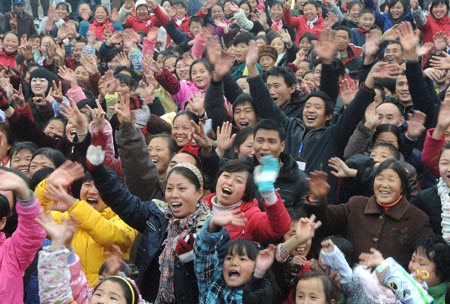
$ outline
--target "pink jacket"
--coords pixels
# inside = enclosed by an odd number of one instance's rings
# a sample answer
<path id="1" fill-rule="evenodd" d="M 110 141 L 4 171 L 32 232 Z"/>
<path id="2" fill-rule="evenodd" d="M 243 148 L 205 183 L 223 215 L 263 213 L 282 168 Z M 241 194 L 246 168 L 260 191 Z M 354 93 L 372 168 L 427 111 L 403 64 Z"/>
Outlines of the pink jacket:
<path id="1" fill-rule="evenodd" d="M 242 203 L 239 207 L 247 219 L 246 225 L 242 227 L 229 225 L 225 227 L 227 230 L 232 240 L 238 239 L 242 239 L 259 242 L 265 242 L 282 238 L 284 234 L 290 230 L 291 223 L 291 219 L 283 203 L 280 195 L 276 192 L 277 202 L 272 205 L 264 204 L 265 211 L 261 211 L 258 205 L 258 201 L 255 199 L 249 202 Z M 207 202 L 212 210 L 212 201 L 215 196 L 215 192 L 204 197 L 203 200 Z"/>
<path id="2" fill-rule="evenodd" d="M 77 103 L 84 99 L 86 99 L 86 97 L 81 87 L 79 86 L 74 88 L 69 88 L 66 93 L 66 96 L 71 99 L 72 99 Z"/>
<path id="3" fill-rule="evenodd" d="M 4 233 L 0 233 L 0 298 L 2 303 L 14 304 L 23 303 L 23 277 L 25 269 L 30 265 L 34 258 L 36 253 L 41 247 L 45 238 L 46 234 L 43 228 L 34 220 L 39 216 L 41 203 L 34 197 L 29 201 L 23 201 L 17 200 L 16 205 L 16 209 L 18 216 L 18 225 L 16 230 L 10 238 L 6 239 Z"/>
<path id="4" fill-rule="evenodd" d="M 445 146 L 445 138 L 435 139 L 431 137 L 435 129 L 431 128 L 431 129 L 427 130 L 423 148 L 422 153 L 422 160 L 424 164 L 436 178 L 440 178 L 439 167 L 439 163 L 440 153 L 441 149 Z"/>

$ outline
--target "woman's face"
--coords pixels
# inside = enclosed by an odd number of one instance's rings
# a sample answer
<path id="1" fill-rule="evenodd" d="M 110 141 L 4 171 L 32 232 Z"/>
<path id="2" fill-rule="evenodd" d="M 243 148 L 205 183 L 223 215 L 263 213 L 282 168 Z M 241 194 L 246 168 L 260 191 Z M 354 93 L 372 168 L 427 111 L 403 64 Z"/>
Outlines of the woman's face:
<path id="1" fill-rule="evenodd" d="M 276 62 L 275 62 L 271 56 L 264 55 L 259 58 L 259 63 L 262 68 L 264 71 L 268 71 L 272 69 Z"/>
<path id="2" fill-rule="evenodd" d="M 303 61 L 298 64 L 298 70 L 296 72 L 297 79 L 301 82 L 300 80 L 302 79 L 306 72 L 308 72 L 311 68 L 310 69 L 310 64 L 307 62 Z"/>
<path id="3" fill-rule="evenodd" d="M 30 84 L 32 93 L 36 96 L 45 96 L 49 85 L 49 81 L 48 80 L 44 78 L 39 78 L 35 77 L 31 80 Z"/>
<path id="4" fill-rule="evenodd" d="M 219 177 L 216 184 L 216 189 L 217 203 L 223 206 L 230 206 L 235 204 L 240 201 L 243 197 L 245 192 L 248 175 L 248 172 L 244 171 L 239 171 L 237 172 L 223 172 Z"/>
<path id="5" fill-rule="evenodd" d="M 382 170 L 379 174 L 375 176 L 374 185 L 374 193 L 376 200 L 382 204 L 387 204 L 391 203 L 397 199 L 403 191 L 401 181 L 399 175 L 392 169 L 389 168 Z"/>
<path id="6" fill-rule="evenodd" d="M 376 139 L 375 143 L 383 142 L 391 144 L 397 149 L 399 149 L 398 140 L 398 139 L 394 133 L 388 132 L 381 132 Z"/>
<path id="7" fill-rule="evenodd" d="M 16 151 L 18 152 L 14 153 L 11 159 L 10 166 L 11 168 L 19 171 L 26 175 L 28 175 L 29 171 L 29 167 L 31 160 L 32 156 L 32 152 L 30 150 L 24 149 L 25 150 Z"/>
<path id="8" fill-rule="evenodd" d="M 79 7 L 79 14 L 84 13 L 84 12 L 88 13 L 89 16 L 91 16 L 92 12 L 89 5 L 87 4 L 80 4 Z"/>
<path id="9" fill-rule="evenodd" d="M 172 6 L 170 2 L 168 1 L 164 1 L 161 6 L 162 6 L 162 8 L 166 11 L 164 12 L 169 13 Z"/>
<path id="10" fill-rule="evenodd" d="M 309 73 L 305 73 L 301 80 L 301 83 L 302 87 L 305 86 L 309 89 L 308 90 L 312 92 L 314 89 L 315 88 L 314 75 L 312 72 L 307 72 Z"/>
<path id="11" fill-rule="evenodd" d="M 349 12 L 348 16 L 350 20 L 356 23 L 359 21 L 359 15 L 361 10 L 361 6 L 358 4 L 354 4 L 356 5 L 353 5 Z"/>
<path id="12" fill-rule="evenodd" d="M 243 3 L 240 7 L 243 11 L 246 17 L 248 17 L 251 11 L 249 6 L 245 3 Z"/>
<path id="13" fill-rule="evenodd" d="M 107 206 L 103 200 L 94 184 L 93 180 L 89 180 L 91 181 L 85 181 L 82 185 L 80 191 L 80 199 L 85 201 L 95 209 L 99 212 L 102 212 Z"/>
<path id="14" fill-rule="evenodd" d="M 192 214 L 196 211 L 198 202 L 201 197 L 203 193 L 203 189 L 196 189 L 195 185 L 188 179 L 183 175 L 177 172 L 173 172 L 168 177 L 165 195 L 166 202 L 167 202 L 172 213 L 175 218 L 185 218 Z"/>
<path id="15" fill-rule="evenodd" d="M 218 5 L 216 5 L 211 8 L 211 16 L 213 20 L 220 19 L 218 20 L 223 20 L 224 18 L 224 12 L 222 8 Z"/>
<path id="16" fill-rule="evenodd" d="M 312 44 L 309 40 L 309 39 L 305 37 L 301 39 L 299 44 L 299 48 L 305 52 L 306 55 L 312 48 Z"/>
<path id="17" fill-rule="evenodd" d="M 253 10 L 251 11 L 256 10 L 258 3 L 258 1 L 256 0 L 249 0 L 248 2 L 250 5 L 252 9 Z"/>
<path id="18" fill-rule="evenodd" d="M 123 288 L 119 283 L 109 280 L 104 280 L 97 288 L 91 298 L 88 304 L 95 304 L 99 303 L 110 304 L 127 304 L 127 302 Z"/>
<path id="19" fill-rule="evenodd" d="M 309 254 L 312 242 L 311 239 L 299 245 L 298 246 L 291 250 L 290 255 L 295 256 L 301 256 L 305 257 Z M 291 229 L 283 236 L 283 240 L 286 241 L 291 238 L 295 238 L 296 236 L 296 230 L 297 222 L 292 222 L 291 227 Z"/>
<path id="20" fill-rule="evenodd" d="M 191 67 L 182 60 L 178 60 L 177 64 L 176 62 L 175 70 L 176 74 L 179 78 L 181 80 L 189 80 L 189 68 Z"/>
<path id="21" fill-rule="evenodd" d="M 94 15 L 95 21 L 100 24 L 101 24 L 105 23 L 108 17 L 108 14 L 106 10 L 102 7 L 98 7 L 95 11 Z"/>
<path id="22" fill-rule="evenodd" d="M 172 136 L 176 141 L 178 147 L 182 147 L 188 144 L 190 141 L 192 137 L 192 126 L 190 123 L 189 117 L 186 115 L 180 115 L 174 120 L 172 130 Z"/>
<path id="23" fill-rule="evenodd" d="M 400 1 L 399 0 L 396 4 L 390 7 L 389 11 L 393 19 L 395 20 L 399 18 L 404 14 L 405 10 L 404 6 L 402 5 Z"/>
<path id="24" fill-rule="evenodd" d="M 67 10 L 65 5 L 58 5 L 56 8 L 56 13 L 60 19 L 64 19 L 63 20 L 67 18 L 69 14 L 69 12 Z"/>
<path id="25" fill-rule="evenodd" d="M 164 68 L 168 69 L 171 73 L 174 73 L 175 69 L 175 65 L 177 58 L 175 57 L 168 57 L 164 62 Z"/>
<path id="26" fill-rule="evenodd" d="M 9 33 L 4 36 L 2 44 L 2 49 L 8 54 L 12 54 L 16 52 L 17 52 L 19 45 L 19 40 L 17 36 L 11 33 Z"/>
<path id="27" fill-rule="evenodd" d="M 225 2 L 224 8 L 224 12 L 225 16 L 229 16 L 233 14 L 232 10 L 231 9 L 231 2 L 227 2 L 226 4 Z"/>
<path id="28" fill-rule="evenodd" d="M 271 46 L 275 48 L 277 52 L 278 55 L 282 54 L 285 50 L 285 46 L 283 42 L 280 37 L 275 37 L 271 42 Z"/>
<path id="29" fill-rule="evenodd" d="M 440 157 L 439 164 L 439 170 L 441 178 L 442 178 L 448 187 L 450 187 L 450 149 L 444 149 Z"/>
<path id="30" fill-rule="evenodd" d="M 282 20 L 283 16 L 283 8 L 279 5 L 273 5 L 270 12 L 270 17 L 272 20 L 273 21 L 278 22 Z"/>
<path id="31" fill-rule="evenodd" d="M 55 120 L 51 120 L 44 129 L 43 133 L 52 138 L 56 136 L 63 137 L 64 133 L 64 122 L 59 119 L 53 119 Z"/>
<path id="32" fill-rule="evenodd" d="M 199 88 L 202 89 L 206 89 L 209 84 L 211 80 L 211 74 L 202 62 L 198 62 L 192 66 L 191 73 L 191 79 L 194 84 Z"/>
<path id="33" fill-rule="evenodd" d="M 238 158 L 239 159 L 240 159 L 247 156 L 253 156 L 254 152 L 253 147 L 254 142 L 254 138 L 253 134 L 250 134 L 243 143 L 239 146 L 237 151 L 236 151 Z"/>
<path id="34" fill-rule="evenodd" d="M 161 137 L 155 137 L 149 142 L 148 146 L 148 150 L 152 161 L 156 166 L 160 177 L 165 177 L 169 163 L 171 157 L 168 145 L 168 139 Z"/>
<path id="35" fill-rule="evenodd" d="M 149 14 L 149 10 L 147 6 L 145 5 L 141 5 L 137 8 L 136 13 L 137 17 L 141 20 L 146 20 L 148 18 Z"/>
<path id="36" fill-rule="evenodd" d="M 49 44 L 53 44 L 55 43 L 51 37 L 45 36 L 41 39 L 41 53 L 45 53 L 47 49 L 47 47 Z"/>
<path id="37" fill-rule="evenodd" d="M 51 168 L 55 169 L 56 167 L 52 160 L 47 157 L 47 156 L 40 154 L 38 154 L 31 160 L 29 170 L 29 178 L 32 178 L 35 172 L 45 167 Z"/>
<path id="38" fill-rule="evenodd" d="M 432 16 L 437 19 L 442 19 L 446 14 L 447 16 L 447 7 L 444 3 L 440 3 L 436 5 L 435 5 L 432 10 L 431 12 Z"/>
<path id="39" fill-rule="evenodd" d="M 85 84 L 89 83 L 89 74 L 86 69 L 82 66 L 78 66 L 75 70 L 74 72 L 75 72 L 76 79 L 79 84 Z"/>

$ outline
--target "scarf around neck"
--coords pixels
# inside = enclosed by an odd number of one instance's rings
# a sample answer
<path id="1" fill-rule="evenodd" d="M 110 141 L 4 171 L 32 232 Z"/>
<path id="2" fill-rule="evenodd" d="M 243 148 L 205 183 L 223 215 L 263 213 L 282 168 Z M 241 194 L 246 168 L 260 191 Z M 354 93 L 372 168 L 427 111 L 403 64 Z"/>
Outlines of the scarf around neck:
<path id="1" fill-rule="evenodd" d="M 200 200 L 197 210 L 192 214 L 186 218 L 182 219 L 179 219 L 171 217 L 167 228 L 167 236 L 163 244 L 164 248 L 159 258 L 160 270 L 161 274 L 158 295 L 155 303 L 175 303 L 174 276 L 175 256 L 176 258 L 175 249 L 179 238 L 183 239 L 192 232 L 195 232 L 198 224 L 202 219 L 206 219 L 210 212 L 207 203 Z"/>
<path id="2" fill-rule="evenodd" d="M 450 241 L 450 195 L 449 197 L 450 192 L 450 188 L 449 188 L 441 177 L 437 185 L 438 194 L 439 194 L 441 202 L 441 211 L 442 211 L 441 215 L 442 219 L 441 223 L 442 229 L 442 234 L 447 243 Z"/>
<path id="3" fill-rule="evenodd" d="M 307 21 L 307 25 L 311 28 L 309 29 L 312 29 L 314 28 L 314 24 L 318 21 L 318 15 L 316 18 L 310 21 Z"/>

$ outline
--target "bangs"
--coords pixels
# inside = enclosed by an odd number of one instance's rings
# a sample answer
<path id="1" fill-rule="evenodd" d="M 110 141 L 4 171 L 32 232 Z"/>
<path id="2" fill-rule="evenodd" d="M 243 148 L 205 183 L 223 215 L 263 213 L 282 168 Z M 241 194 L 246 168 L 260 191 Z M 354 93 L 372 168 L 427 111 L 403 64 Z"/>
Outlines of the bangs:
<path id="1" fill-rule="evenodd" d="M 257 256 L 259 252 L 259 250 L 256 244 L 252 242 L 245 240 L 233 240 L 228 243 L 225 250 L 226 254 L 226 255 L 230 255 L 237 254 L 241 256 L 245 255 L 250 259 L 254 261 L 255 261 Z"/>

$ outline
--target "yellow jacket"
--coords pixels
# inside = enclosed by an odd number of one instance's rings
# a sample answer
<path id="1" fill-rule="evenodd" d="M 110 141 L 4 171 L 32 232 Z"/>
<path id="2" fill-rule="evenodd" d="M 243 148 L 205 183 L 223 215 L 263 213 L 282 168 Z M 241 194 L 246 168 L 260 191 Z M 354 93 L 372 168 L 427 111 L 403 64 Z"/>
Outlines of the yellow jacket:
<path id="1" fill-rule="evenodd" d="M 56 211 L 51 212 L 53 218 L 59 223 L 62 217 L 72 215 L 76 220 L 78 224 L 72 243 L 72 245 L 81 262 L 82 268 L 88 280 L 90 286 L 94 287 L 98 280 L 98 270 L 105 261 L 104 252 L 110 250 L 110 245 L 117 245 L 124 253 L 125 260 L 129 257 L 129 251 L 138 232 L 129 226 L 124 222 L 108 207 L 104 209 L 101 213 L 96 210 L 84 200 L 76 200 L 74 204 L 64 213 Z M 54 203 L 44 197 L 46 179 L 36 187 L 35 192 L 36 196 L 44 207 Z"/>

